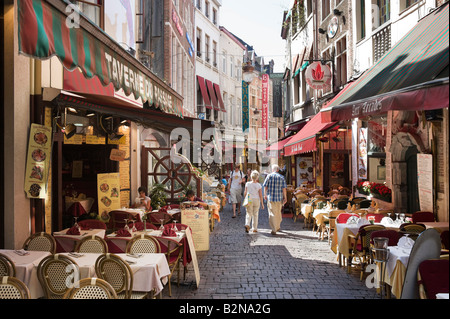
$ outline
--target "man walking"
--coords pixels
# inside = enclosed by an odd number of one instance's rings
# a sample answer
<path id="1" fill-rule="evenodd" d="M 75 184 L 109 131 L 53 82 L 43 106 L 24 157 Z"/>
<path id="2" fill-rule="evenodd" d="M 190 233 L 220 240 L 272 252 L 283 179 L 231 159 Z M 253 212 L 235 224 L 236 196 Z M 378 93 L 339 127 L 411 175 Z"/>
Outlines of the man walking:
<path id="1" fill-rule="evenodd" d="M 269 215 L 269 223 L 272 230 L 270 234 L 275 235 L 280 229 L 282 218 L 281 212 L 283 207 L 287 201 L 287 185 L 285 180 L 283 176 L 279 172 L 280 168 L 276 164 L 272 166 L 272 173 L 267 176 L 265 180 L 263 185 L 264 189 L 264 197 L 267 202 L 267 204 Z"/>

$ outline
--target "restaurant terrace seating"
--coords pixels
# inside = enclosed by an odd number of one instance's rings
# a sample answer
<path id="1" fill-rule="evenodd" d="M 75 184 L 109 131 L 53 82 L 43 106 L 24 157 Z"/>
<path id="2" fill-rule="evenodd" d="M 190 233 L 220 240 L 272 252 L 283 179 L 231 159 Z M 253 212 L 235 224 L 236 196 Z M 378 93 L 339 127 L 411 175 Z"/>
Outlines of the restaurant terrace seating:
<path id="1" fill-rule="evenodd" d="M 161 220 L 164 226 L 165 225 L 172 222 L 172 216 L 168 213 L 165 211 L 161 210 L 157 212 L 152 212 L 148 214 L 147 213 L 148 219 L 152 224 L 153 224 L 158 227 L 161 226 Z"/>
<path id="2" fill-rule="evenodd" d="M 359 208 L 362 209 L 366 209 L 371 207 L 372 203 L 372 202 L 373 201 L 365 199 L 367 200 L 363 200 L 359 202 Z"/>
<path id="3" fill-rule="evenodd" d="M 420 263 L 418 271 L 418 279 L 420 299 L 436 299 L 436 294 L 441 293 L 449 293 L 449 260 L 441 259 L 429 259 L 431 260 L 426 260 Z"/>
<path id="4" fill-rule="evenodd" d="M 56 242 L 54 238 L 50 235 L 44 232 L 40 232 L 34 234 L 27 238 L 23 245 L 23 249 L 25 250 L 32 251 L 45 251 L 49 252 L 53 254 L 56 252 Z"/>
<path id="5" fill-rule="evenodd" d="M 13 262 L 10 258 L 3 254 L 0 254 L 0 276 L 4 276 L 15 277 L 16 275 L 16 271 L 15 266 Z"/>
<path id="6" fill-rule="evenodd" d="M 37 273 L 38 279 L 44 291 L 46 299 L 62 299 L 69 288 L 66 282 L 73 277 L 73 273 L 80 273 L 78 264 L 73 260 L 65 255 L 55 254 L 42 259 L 37 268 Z M 74 270 L 72 271 L 67 270 Z"/>
<path id="7" fill-rule="evenodd" d="M 64 294 L 63 299 L 117 299 L 117 295 L 113 287 L 107 282 L 99 278 L 85 278 L 76 283 L 73 288 L 68 289 L 68 291 Z"/>
<path id="8" fill-rule="evenodd" d="M 86 219 L 86 220 L 79 221 L 78 224 L 81 228 L 82 230 L 97 229 L 102 229 L 106 230 L 107 229 L 107 225 L 103 222 L 99 220 L 90 219 Z"/>
<path id="9" fill-rule="evenodd" d="M 30 293 L 28 287 L 20 280 L 14 277 L 6 276 L 0 276 L 0 299 L 30 299 Z"/>
<path id="10" fill-rule="evenodd" d="M 413 213 L 412 217 L 413 223 L 431 222 L 435 222 L 434 213 L 432 212 L 426 212 L 421 211 Z"/>
<path id="11" fill-rule="evenodd" d="M 97 276 L 110 284 L 114 289 L 117 295 L 118 299 L 147 299 L 147 292 L 135 292 L 132 290 L 134 278 L 133 273 L 129 265 L 119 255 L 109 254 L 103 254 L 97 258 L 95 265 L 95 269 Z"/>
<path id="12" fill-rule="evenodd" d="M 138 231 L 143 231 L 145 229 L 144 226 L 144 222 L 135 222 L 134 226 L 135 226 Z M 145 225 L 147 230 L 157 230 L 158 228 L 153 224 L 147 221 L 146 220 Z M 130 230 L 133 224 L 129 224 Z"/>
<path id="13" fill-rule="evenodd" d="M 385 226 L 379 225 L 365 225 L 361 227 L 356 235 L 349 235 L 348 238 L 349 242 L 350 252 L 347 265 L 348 269 L 348 273 L 350 273 L 353 259 L 358 258 L 360 262 L 361 271 L 360 276 L 360 280 L 364 279 L 363 278 L 366 266 L 372 262 L 371 244 L 370 246 L 372 232 L 386 229 Z"/>
<path id="14" fill-rule="evenodd" d="M 340 210 L 345 210 L 347 207 L 349 202 L 350 203 L 352 204 L 352 202 L 347 199 L 343 199 L 343 200 L 338 199 L 333 202 L 335 203 L 333 203 L 336 208 Z"/>
<path id="15" fill-rule="evenodd" d="M 400 232 L 405 233 L 403 234 L 408 234 L 411 239 L 416 240 L 419 235 L 426 230 L 426 226 L 422 224 L 407 223 L 403 223 L 399 228 Z"/>
<path id="16" fill-rule="evenodd" d="M 383 230 L 375 231 L 371 233 L 371 243 L 373 243 L 373 239 L 376 238 L 388 238 L 389 240 L 388 242 L 388 246 L 397 246 L 398 242 L 401 237 L 401 235 L 398 231 L 391 229 L 385 229 Z"/>
<path id="17" fill-rule="evenodd" d="M 328 236 L 328 244 L 332 243 L 331 242 L 332 235 L 335 230 L 336 220 L 339 215 L 343 213 L 345 213 L 345 211 L 341 210 L 332 210 L 334 211 L 330 211 L 328 216 L 324 218 L 326 219 L 325 224 L 325 231 Z"/>
<path id="18" fill-rule="evenodd" d="M 135 236 L 131 239 L 127 245 L 126 249 L 126 253 L 128 254 L 151 253 L 161 253 L 161 248 L 159 243 L 158 240 L 151 236 L 142 234 L 142 235 Z"/>
<path id="19" fill-rule="evenodd" d="M 336 218 L 336 222 L 339 223 L 347 223 L 348 219 L 353 216 L 359 217 L 359 215 L 351 213 L 342 213 Z"/>
<path id="20" fill-rule="evenodd" d="M 380 223 L 384 217 L 386 217 L 389 215 L 382 213 L 366 213 L 364 216 L 365 219 L 370 220 L 371 216 L 372 218 L 373 216 L 375 224 L 376 223 Z"/>
<path id="21" fill-rule="evenodd" d="M 102 238 L 98 236 L 87 236 L 77 242 L 75 249 L 75 252 L 80 253 L 107 253 L 108 251 L 108 246 L 105 240 Z"/>
<path id="22" fill-rule="evenodd" d="M 126 220 L 130 221 L 134 219 L 134 217 L 132 213 L 124 211 L 116 210 L 115 211 L 111 211 L 109 214 L 110 218 L 109 223 L 109 227 L 107 227 L 113 231 L 116 231 L 124 227 L 126 223 L 125 220 Z"/>

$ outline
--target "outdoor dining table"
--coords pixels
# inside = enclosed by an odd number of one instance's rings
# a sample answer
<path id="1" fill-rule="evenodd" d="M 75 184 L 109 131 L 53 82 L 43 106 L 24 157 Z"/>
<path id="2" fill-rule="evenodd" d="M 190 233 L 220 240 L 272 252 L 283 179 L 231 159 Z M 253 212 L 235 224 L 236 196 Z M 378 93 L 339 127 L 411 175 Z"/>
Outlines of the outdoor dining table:
<path id="1" fill-rule="evenodd" d="M 26 252 L 22 250 L 18 251 L 14 250 L 0 250 L 0 253 L 6 255 L 14 263 L 16 271 L 16 278 L 22 281 L 28 287 L 32 299 L 36 299 L 45 296 L 44 292 L 39 282 L 37 275 L 37 267 L 41 261 L 43 259 L 51 254 L 49 252 L 35 251 L 28 251 Z M 26 254 L 21 254 L 20 252 L 25 253 Z"/>
<path id="2" fill-rule="evenodd" d="M 184 231 L 178 231 L 176 237 L 168 237 L 162 235 L 163 231 L 161 230 L 153 230 L 133 232 L 132 236 L 124 237 L 117 236 L 117 232 L 107 235 L 105 239 L 107 243 L 108 247 L 108 251 L 111 253 L 125 253 L 127 245 L 131 241 L 134 236 L 139 236 L 143 234 L 151 236 L 156 238 L 159 242 L 161 246 L 161 253 L 166 253 L 169 243 L 173 243 L 175 245 L 181 245 L 183 250 L 183 265 L 185 266 L 192 261 L 189 245 L 188 246 L 186 235 Z"/>
<path id="3" fill-rule="evenodd" d="M 131 257 L 131 255 L 123 254 L 116 254 L 128 263 L 133 273 L 133 290 L 141 292 L 150 292 L 154 291 L 155 294 L 159 294 L 163 290 L 164 286 L 168 281 L 168 275 L 170 275 L 170 269 L 164 254 L 158 253 L 160 254 L 141 254 L 137 257 Z M 67 256 L 75 261 L 79 267 L 80 272 L 79 279 L 98 277 L 95 271 L 95 262 L 101 254 L 97 253 L 91 253 L 79 254 L 80 258 L 68 253 L 64 253 L 60 255 L 63 255 Z"/>
<path id="4" fill-rule="evenodd" d="M 69 252 L 73 252 L 78 241 L 79 241 L 85 237 L 93 236 L 97 236 L 103 238 L 105 237 L 106 230 L 102 229 L 97 229 L 81 230 L 80 235 L 67 235 L 69 228 L 58 232 L 53 232 L 53 236 L 55 239 L 57 245 L 56 252 L 58 253 Z"/>
<path id="5" fill-rule="evenodd" d="M 386 263 L 386 268 L 383 281 L 391 287 L 391 293 L 398 298 L 401 297 L 403 285 L 406 274 L 409 258 L 412 248 L 395 246 L 389 246 L 389 252 L 388 259 Z"/>

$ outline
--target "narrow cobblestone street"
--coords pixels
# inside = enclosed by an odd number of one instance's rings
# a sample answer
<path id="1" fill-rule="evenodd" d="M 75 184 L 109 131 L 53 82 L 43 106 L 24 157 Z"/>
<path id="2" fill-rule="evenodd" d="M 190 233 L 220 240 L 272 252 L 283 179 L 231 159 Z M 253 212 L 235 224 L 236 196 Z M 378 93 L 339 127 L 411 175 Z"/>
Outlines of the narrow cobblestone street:
<path id="1" fill-rule="evenodd" d="M 197 253 L 201 278 L 200 287 L 196 289 L 193 269 L 190 264 L 185 282 L 178 287 L 175 282 L 172 284 L 173 299 L 375 299 L 379 298 L 375 289 L 366 288 L 365 281 L 360 282 L 358 270 L 348 274 L 345 268 L 339 266 L 336 256 L 331 250 L 327 240 L 320 241 L 314 232 L 308 229 L 304 229 L 302 220 L 295 223 L 292 218 L 283 218 L 281 231 L 275 236 L 270 234 L 267 210 L 260 210 L 258 233 L 246 233 L 244 229 L 245 217 L 245 208 L 238 218 L 232 219 L 231 208 L 228 204 L 221 213 L 221 222 L 217 224 L 210 238 L 210 251 Z M 166 290 L 163 295 L 164 300 L 169 298 Z M 176 273 L 171 280 L 176 282 Z"/>

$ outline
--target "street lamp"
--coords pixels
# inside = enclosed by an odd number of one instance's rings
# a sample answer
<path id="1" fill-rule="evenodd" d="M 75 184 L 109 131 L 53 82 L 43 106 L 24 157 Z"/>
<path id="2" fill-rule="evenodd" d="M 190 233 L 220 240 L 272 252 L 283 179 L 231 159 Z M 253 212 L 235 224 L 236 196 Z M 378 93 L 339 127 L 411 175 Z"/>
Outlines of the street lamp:
<path id="1" fill-rule="evenodd" d="M 255 76 L 254 69 L 255 69 L 253 65 L 251 65 L 251 62 L 245 62 L 243 65 L 242 69 L 243 71 L 242 77 L 245 82 L 250 83 L 252 82 L 256 75 Z"/>

